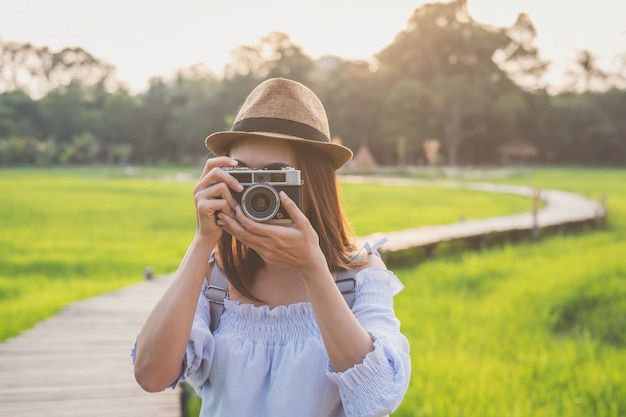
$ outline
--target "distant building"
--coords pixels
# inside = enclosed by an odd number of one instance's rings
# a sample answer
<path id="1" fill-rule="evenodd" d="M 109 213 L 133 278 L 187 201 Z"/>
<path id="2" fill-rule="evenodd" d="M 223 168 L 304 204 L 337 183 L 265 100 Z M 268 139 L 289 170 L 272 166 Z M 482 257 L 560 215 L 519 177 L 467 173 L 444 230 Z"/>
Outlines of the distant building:
<path id="1" fill-rule="evenodd" d="M 372 172 L 378 170 L 378 165 L 367 145 L 361 145 L 354 157 L 349 167 L 352 170 L 362 172 Z"/>
<path id="2" fill-rule="evenodd" d="M 530 143 L 523 141 L 508 141 L 497 149 L 500 156 L 502 163 L 524 163 L 535 158 L 539 155 L 538 149 Z"/>

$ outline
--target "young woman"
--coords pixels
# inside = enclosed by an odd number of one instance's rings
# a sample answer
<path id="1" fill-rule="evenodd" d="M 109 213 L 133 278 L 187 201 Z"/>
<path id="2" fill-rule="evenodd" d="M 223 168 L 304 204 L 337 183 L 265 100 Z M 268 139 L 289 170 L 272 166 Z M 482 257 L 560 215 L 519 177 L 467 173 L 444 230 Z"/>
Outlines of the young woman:
<path id="1" fill-rule="evenodd" d="M 353 157 L 349 149 L 331 142 L 327 119 L 322 104 L 311 90 L 299 83 L 284 79 L 269 79 L 254 89 L 243 104 L 231 131 L 214 133 L 205 142 L 217 157 L 208 160 L 194 191 L 197 217 L 197 231 L 169 289 L 151 312 L 140 332 L 133 353 L 136 380 L 146 390 L 155 393 L 186 379 L 202 398 L 202 416 L 383 416 L 396 409 L 404 397 L 410 378 L 409 346 L 393 310 L 393 297 L 403 286 L 371 248 L 360 250 L 340 206 L 335 172 Z M 226 167 L 243 167 L 254 169 L 290 167 L 300 171 L 302 178 L 300 207 L 283 192 L 279 193 L 280 204 L 293 223 L 277 224 L 254 221 L 245 214 L 234 196 L 244 188 Z M 228 281 L 220 310 L 211 312 L 216 304 L 207 299 L 207 290 L 215 289 L 214 276 L 225 276 Z M 351 307 L 337 283 L 352 282 L 345 294 L 355 290 Z"/>

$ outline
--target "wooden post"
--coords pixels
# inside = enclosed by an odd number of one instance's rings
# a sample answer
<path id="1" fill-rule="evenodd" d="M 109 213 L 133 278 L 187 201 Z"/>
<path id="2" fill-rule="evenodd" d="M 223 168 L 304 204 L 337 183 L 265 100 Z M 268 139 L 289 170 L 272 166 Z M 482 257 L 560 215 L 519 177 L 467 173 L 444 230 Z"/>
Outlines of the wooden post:
<path id="1" fill-rule="evenodd" d="M 144 276 L 145 280 L 149 280 L 148 281 L 153 279 L 153 270 L 151 267 L 147 267 L 145 268 L 144 269 Z"/>
<path id="2" fill-rule="evenodd" d="M 603 193 L 600 197 L 600 205 L 602 208 L 603 213 L 599 216 L 596 210 L 596 213 L 595 225 L 597 228 L 602 227 L 606 224 L 607 210 L 607 195 Z"/>
<path id="3" fill-rule="evenodd" d="M 541 202 L 540 195 L 540 191 L 537 189 L 533 189 L 532 210 L 532 216 L 533 220 L 532 231 L 532 237 L 534 241 L 540 240 L 539 239 L 538 214 L 540 202 Z"/>
<path id="4" fill-rule="evenodd" d="M 433 243 L 425 246 L 425 250 L 427 258 L 432 259 L 433 259 L 436 257 L 436 253 L 437 243 Z"/>
<path id="5" fill-rule="evenodd" d="M 486 236 L 484 235 L 478 235 L 470 238 L 469 239 L 471 247 L 475 250 L 481 251 L 485 249 L 486 245 Z"/>

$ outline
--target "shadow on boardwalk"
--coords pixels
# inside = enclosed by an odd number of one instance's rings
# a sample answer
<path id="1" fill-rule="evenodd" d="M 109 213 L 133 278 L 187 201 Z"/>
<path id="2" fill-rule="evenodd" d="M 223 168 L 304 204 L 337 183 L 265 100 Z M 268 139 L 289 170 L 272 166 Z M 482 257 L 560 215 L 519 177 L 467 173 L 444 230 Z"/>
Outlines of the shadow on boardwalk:
<path id="1" fill-rule="evenodd" d="M 97 417 L 173 417 L 181 415 L 180 388 L 157 394 L 144 393 L 134 380 L 129 354 L 131 345 L 147 314 L 171 281 L 170 275 L 69 305 L 59 315 L 44 321 L 20 335 L 0 345 L 0 416 L 23 417 L 39 416 L 58 417 L 92 416 Z M 437 226 L 419 228 L 387 234 L 390 240 L 384 250 L 392 252 L 431 245 L 441 241 L 471 237 L 502 230 L 531 230 L 533 226 L 532 212 L 523 214 Z M 574 194 L 554 190 L 543 194 L 547 204 L 538 214 L 538 227 L 549 227 L 576 222 L 595 221 L 605 215 L 604 208 L 597 203 Z M 487 191 L 531 195 L 532 190 L 526 187 L 499 186 L 480 184 L 448 184 L 453 187 L 469 188 Z M 409 180 L 377 179 L 382 182 L 410 186 L 422 185 L 419 181 Z M 364 181 L 355 176 L 345 180 Z"/>

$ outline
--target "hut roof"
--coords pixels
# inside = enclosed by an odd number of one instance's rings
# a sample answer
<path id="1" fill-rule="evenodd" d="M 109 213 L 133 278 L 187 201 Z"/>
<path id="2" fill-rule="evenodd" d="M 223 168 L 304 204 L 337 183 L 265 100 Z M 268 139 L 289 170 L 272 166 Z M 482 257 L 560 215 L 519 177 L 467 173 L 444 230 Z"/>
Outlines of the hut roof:
<path id="1" fill-rule="evenodd" d="M 499 153 L 504 156 L 513 157 L 525 158 L 534 157 L 538 155 L 538 151 L 536 147 L 529 143 L 524 141 L 509 141 L 504 144 L 498 148 Z"/>
<path id="2" fill-rule="evenodd" d="M 364 171 L 370 171 L 378 169 L 378 165 L 376 162 L 367 145 L 361 145 L 356 153 L 352 164 L 352 168 L 357 170 Z"/>

